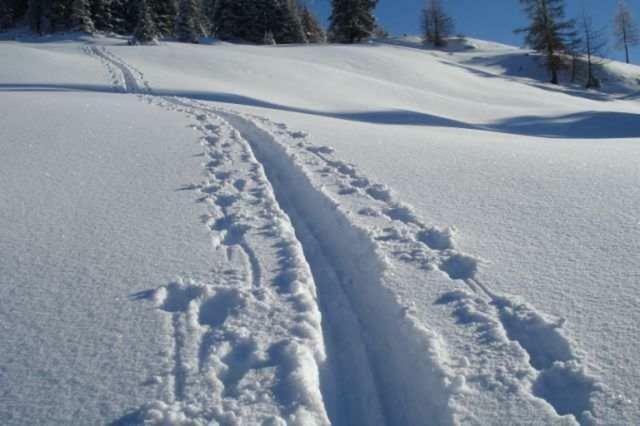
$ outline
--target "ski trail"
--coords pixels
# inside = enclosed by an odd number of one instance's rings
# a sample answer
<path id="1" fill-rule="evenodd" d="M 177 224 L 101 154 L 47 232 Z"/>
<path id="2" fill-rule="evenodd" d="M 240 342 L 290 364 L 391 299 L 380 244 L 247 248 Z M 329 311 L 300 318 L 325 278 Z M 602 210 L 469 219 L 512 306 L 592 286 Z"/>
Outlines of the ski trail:
<path id="1" fill-rule="evenodd" d="M 205 150 L 207 181 L 184 188 L 201 192 L 201 200 L 210 210 L 206 222 L 211 230 L 214 249 L 224 249 L 232 269 L 219 274 L 236 280 L 232 283 L 204 283 L 180 280 L 156 291 L 157 306 L 172 314 L 175 340 L 172 401 L 155 402 L 142 409 L 142 418 L 158 422 L 173 418 L 223 421 L 230 414 L 251 422 L 266 413 L 295 403 L 282 383 L 306 369 L 306 381 L 295 388 L 306 396 L 301 407 L 281 409 L 273 417 L 307 424 L 328 422 L 327 413 L 335 424 L 421 424 L 426 419 L 435 424 L 456 424 L 456 397 L 465 390 L 465 376 L 454 372 L 445 339 L 425 327 L 388 285 L 388 260 L 407 263 L 427 272 L 438 271 L 467 287 L 442 294 L 437 304 L 449 306 L 461 325 L 482 330 L 485 338 L 472 344 L 500 343 L 499 356 L 522 358 L 533 372 L 512 380 L 528 383 L 527 392 L 551 405 L 557 414 L 571 416 L 582 424 L 590 424 L 595 415 L 592 400 L 604 387 L 584 369 L 582 358 L 562 330 L 562 321 L 552 321 L 518 298 L 497 294 L 477 277 L 480 260 L 457 249 L 454 229 L 441 229 L 424 224 L 409 205 L 396 201 L 390 189 L 367 178 L 354 166 L 336 159 L 332 148 L 310 144 L 305 133 L 289 131 L 283 124 L 186 99 L 146 96 L 147 101 L 167 109 L 180 111 L 194 118 Z M 141 74 L 105 49 L 93 48 L 87 52 L 99 58 L 111 71 L 120 71 L 125 93 L 153 93 Z M 257 411 L 243 412 L 237 407 L 247 402 L 240 383 L 250 373 L 269 369 L 277 371 L 252 383 L 271 383 L 257 393 L 268 399 Z M 303 306 L 311 328 L 290 327 L 300 321 L 295 310 Z M 264 312 L 285 313 L 285 318 L 274 328 L 273 317 Z M 312 364 L 304 353 L 309 348 L 313 348 Z M 245 334 L 236 331 L 251 323 Z M 280 271 L 269 270 L 273 264 L 281 266 Z M 321 330 L 318 308 L 324 317 Z M 296 368 L 283 369 L 288 364 L 296 364 Z"/>

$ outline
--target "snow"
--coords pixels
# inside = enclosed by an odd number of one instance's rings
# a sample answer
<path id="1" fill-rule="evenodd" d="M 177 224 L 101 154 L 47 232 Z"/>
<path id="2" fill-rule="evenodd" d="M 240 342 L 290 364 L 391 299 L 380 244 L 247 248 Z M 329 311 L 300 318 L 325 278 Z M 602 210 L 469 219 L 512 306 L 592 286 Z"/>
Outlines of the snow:
<path id="1" fill-rule="evenodd" d="M 455 41 L 446 52 L 424 48 L 412 37 L 355 46 L 258 47 L 227 44 L 128 46 L 120 39 L 97 37 L 93 39 L 1 41 L 0 100 L 2 168 L 0 172 L 0 304 L 2 352 L 0 356 L 0 417 L 5 424 L 70 423 L 79 416 L 88 423 L 217 424 L 421 424 L 502 424 L 635 424 L 640 416 L 640 342 L 637 337 L 640 222 L 640 159 L 636 67 L 614 63 L 605 64 L 608 84 L 602 93 L 548 85 L 531 52 L 478 40 Z"/>

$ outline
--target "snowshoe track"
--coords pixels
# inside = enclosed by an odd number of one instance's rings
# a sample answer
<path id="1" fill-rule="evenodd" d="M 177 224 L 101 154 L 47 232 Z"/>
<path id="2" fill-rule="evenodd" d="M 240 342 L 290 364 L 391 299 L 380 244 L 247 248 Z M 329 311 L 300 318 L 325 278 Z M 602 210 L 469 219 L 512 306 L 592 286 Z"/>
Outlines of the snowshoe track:
<path id="1" fill-rule="evenodd" d="M 396 200 L 388 187 L 372 182 L 354 166 L 334 158 L 332 148 L 311 145 L 305 133 L 289 131 L 284 125 L 187 99 L 146 96 L 148 102 L 195 117 L 205 151 L 207 180 L 184 189 L 197 190 L 210 210 L 206 222 L 212 232 L 213 246 L 225 249 L 232 270 L 220 272 L 237 278 L 235 283 L 216 284 L 179 280 L 153 293 L 159 308 L 171 313 L 175 344 L 172 400 L 151 403 L 142 410 L 142 419 L 157 421 L 176 419 L 231 421 L 244 401 L 238 385 L 251 370 L 270 369 L 283 354 L 314 348 L 313 365 L 303 365 L 318 374 L 318 383 L 305 382 L 300 390 L 309 392 L 307 406 L 285 409 L 272 419 L 321 423 L 329 421 L 324 407 L 335 424 L 354 424 L 367 418 L 367 424 L 418 424 L 428 418 L 435 424 L 455 424 L 457 417 L 450 400 L 465 389 L 464 378 L 454 372 L 444 339 L 424 327 L 413 314 L 412 307 L 400 304 L 391 289 L 385 287 L 386 257 L 417 266 L 426 272 L 438 270 L 467 287 L 442 294 L 437 304 L 448 306 L 463 327 L 476 327 L 486 339 L 475 343 L 497 342 L 519 353 L 529 362 L 532 373 L 523 377 L 532 395 L 549 403 L 559 415 L 570 415 L 583 425 L 594 420 L 593 396 L 605 388 L 585 370 L 580 355 L 562 331 L 562 321 L 551 320 L 516 298 L 496 294 L 478 278 L 479 259 L 457 250 L 454 229 L 440 229 L 424 224 L 411 207 Z M 255 319 L 255 311 L 282 310 L 303 304 L 311 329 L 299 334 L 293 351 L 285 332 L 269 349 L 258 348 L 250 336 L 261 331 L 239 325 Z M 153 93 L 144 76 L 104 48 L 92 47 L 86 52 L 99 58 L 114 76 L 114 84 L 127 93 Z M 275 275 L 263 272 L 270 254 L 256 251 L 264 245 L 252 242 L 257 230 L 265 230 L 269 238 L 296 249 L 280 259 L 286 264 L 290 255 L 295 259 L 295 279 L 288 270 Z M 300 370 L 274 373 L 268 393 L 278 396 L 278 389 Z M 356 212 L 344 209 L 339 201 L 343 197 L 356 198 L 361 206 Z M 202 385 L 219 366 L 227 373 L 214 375 L 221 385 Z M 226 329 L 234 320 L 245 333 L 239 336 Z M 359 388 L 361 395 L 340 395 L 341 388 Z M 274 340 L 272 327 L 262 327 L 264 340 Z M 294 403 L 285 399 L 269 402 L 283 408 Z M 323 314 L 324 328 L 320 329 L 318 303 Z M 257 221 L 255 213 L 263 209 L 269 212 Z M 266 314 L 253 324 L 271 321 Z M 184 360 L 199 359 L 198 367 Z M 296 362 L 309 357 L 296 353 Z M 324 359 L 326 341 L 329 360 Z M 242 216 L 248 207 L 253 213 Z"/>

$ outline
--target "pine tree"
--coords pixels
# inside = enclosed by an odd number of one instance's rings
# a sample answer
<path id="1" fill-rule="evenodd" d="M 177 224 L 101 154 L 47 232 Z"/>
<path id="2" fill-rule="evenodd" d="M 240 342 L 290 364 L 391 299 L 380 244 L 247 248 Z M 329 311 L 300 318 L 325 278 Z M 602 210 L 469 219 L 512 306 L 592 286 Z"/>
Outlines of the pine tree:
<path id="1" fill-rule="evenodd" d="M 278 44 L 306 43 L 307 41 L 300 18 L 299 7 L 296 1 L 292 0 L 272 0 L 266 4 L 267 12 L 272 11 L 271 15 L 266 23 L 268 29 L 272 31 L 275 39 Z"/>
<path id="2" fill-rule="evenodd" d="M 91 34 L 95 32 L 95 27 L 93 21 L 91 17 L 90 5 L 88 0 L 74 0 L 72 6 L 71 15 L 71 19 L 72 29 L 75 30 Z"/>
<path id="3" fill-rule="evenodd" d="M 137 25 L 134 32 L 132 42 L 134 44 L 150 44 L 155 42 L 158 35 L 157 29 L 152 17 L 152 12 L 146 0 L 140 0 L 139 4 L 138 19 Z"/>
<path id="4" fill-rule="evenodd" d="M 377 0 L 332 0 L 332 13 L 330 17 L 329 37 L 332 42 L 345 43 L 358 43 L 372 36 L 376 26 L 376 21 L 373 12 L 377 4 Z"/>
<path id="5" fill-rule="evenodd" d="M 132 34 L 136 27 L 138 20 L 138 7 L 134 2 L 127 0 L 111 0 L 110 6 L 111 20 L 113 31 L 119 34 Z"/>
<path id="6" fill-rule="evenodd" d="M 51 5 L 48 0 L 29 0 L 27 15 L 29 25 L 32 31 L 38 34 L 43 35 L 49 33 L 51 30 L 51 23 L 50 19 Z"/>
<path id="7" fill-rule="evenodd" d="M 13 23 L 13 16 L 14 12 L 12 3 L 11 5 L 8 0 L 0 0 L 0 31 L 9 28 Z"/>
<path id="8" fill-rule="evenodd" d="M 198 43 L 199 38 L 202 34 L 199 22 L 199 5 L 197 0 L 180 0 L 178 15 L 176 19 L 176 25 L 175 32 L 179 41 L 193 43 Z"/>
<path id="9" fill-rule="evenodd" d="M 630 63 L 629 50 L 629 46 L 636 46 L 640 44 L 640 32 L 630 11 L 624 0 L 619 0 L 616 14 L 614 20 L 614 33 L 616 40 L 616 48 L 625 51 L 626 63 Z"/>
<path id="10" fill-rule="evenodd" d="M 91 15 L 96 29 L 102 31 L 112 31 L 114 27 L 112 15 L 111 10 L 112 5 L 110 0 L 91 0 Z"/>
<path id="11" fill-rule="evenodd" d="M 146 0 L 150 9 L 151 15 L 150 15 L 156 27 L 158 34 L 164 36 L 168 36 L 173 35 L 177 13 L 177 9 L 176 0 Z"/>
<path id="12" fill-rule="evenodd" d="M 422 14 L 422 21 L 423 37 L 424 43 L 431 43 L 437 47 L 442 47 L 446 46 L 446 39 L 454 32 L 454 23 L 452 18 L 446 14 L 440 0 L 428 0 Z"/>
<path id="13" fill-rule="evenodd" d="M 565 50 L 567 40 L 570 36 L 575 26 L 575 22 L 571 20 L 565 20 L 564 15 L 564 0 L 520 0 L 525 12 L 529 17 L 531 22 L 529 26 L 515 31 L 517 33 L 526 33 L 525 41 L 528 45 L 535 50 L 542 53 L 546 56 L 546 64 L 548 69 L 551 74 L 551 84 L 559 84 L 558 72 L 563 68 L 562 57 L 559 55 Z"/>
<path id="14" fill-rule="evenodd" d="M 319 22 L 312 12 L 311 12 L 307 6 L 306 6 L 301 9 L 300 16 L 302 27 L 308 42 L 311 43 L 324 43 L 326 40 L 326 35 Z"/>

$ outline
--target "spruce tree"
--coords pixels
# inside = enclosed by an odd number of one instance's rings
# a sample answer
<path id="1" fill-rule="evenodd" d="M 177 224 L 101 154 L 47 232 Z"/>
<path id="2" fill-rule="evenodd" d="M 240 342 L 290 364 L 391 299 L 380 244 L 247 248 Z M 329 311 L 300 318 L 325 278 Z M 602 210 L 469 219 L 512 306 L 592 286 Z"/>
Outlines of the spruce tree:
<path id="1" fill-rule="evenodd" d="M 373 12 L 377 4 L 377 0 L 332 0 L 332 13 L 330 17 L 329 37 L 331 42 L 346 43 L 358 43 L 372 36 L 376 26 L 376 21 Z"/>
<path id="2" fill-rule="evenodd" d="M 563 68 L 563 64 L 561 55 L 566 49 L 566 44 L 572 33 L 575 25 L 574 21 L 565 19 L 564 11 L 565 7 L 564 0 L 520 0 L 525 12 L 530 20 L 530 26 L 514 31 L 517 33 L 526 33 L 525 40 L 528 45 L 535 50 L 545 55 L 546 59 L 546 65 L 551 75 L 551 84 L 559 84 L 558 72 Z"/>
<path id="3" fill-rule="evenodd" d="M 4 30 L 10 27 L 13 23 L 13 13 L 14 13 L 13 9 L 12 4 L 10 4 L 8 0 L 0 0 L 0 31 Z"/>
<path id="4" fill-rule="evenodd" d="M 168 36 L 173 35 L 177 13 L 176 0 L 146 0 L 150 8 L 152 18 L 156 27 L 156 29 L 159 35 Z"/>
<path id="5" fill-rule="evenodd" d="M 307 41 L 301 21 L 297 2 L 293 0 L 272 0 L 266 4 L 267 14 L 272 13 L 265 25 L 273 34 L 276 41 L 279 44 L 306 43 Z"/>
<path id="6" fill-rule="evenodd" d="M 306 37 L 309 43 L 324 43 L 326 39 L 326 35 L 319 22 L 312 12 L 311 12 L 307 6 L 302 8 L 300 13 L 302 26 Z"/>
<path id="7" fill-rule="evenodd" d="M 614 33 L 616 41 L 616 48 L 625 51 L 626 63 L 630 63 L 629 48 L 631 46 L 636 46 L 640 44 L 640 32 L 630 11 L 624 0 L 619 0 L 616 14 L 614 20 Z"/>
<path id="8" fill-rule="evenodd" d="M 139 7 L 134 2 L 127 0 L 111 0 L 110 7 L 111 19 L 113 31 L 119 34 L 131 34 L 136 28 L 138 20 L 138 11 Z"/>
<path id="9" fill-rule="evenodd" d="M 111 10 L 111 0 L 91 0 L 91 15 L 96 29 L 102 31 L 112 31 L 114 27 L 113 24 L 113 20 Z"/>
<path id="10" fill-rule="evenodd" d="M 29 25 L 32 31 L 38 34 L 43 35 L 51 31 L 51 23 L 50 19 L 51 5 L 49 0 L 29 0 L 27 15 Z"/>
<path id="11" fill-rule="evenodd" d="M 138 19 L 137 25 L 134 32 L 132 42 L 135 44 L 151 44 L 155 42 L 158 35 L 157 29 L 152 17 L 152 12 L 146 0 L 140 0 L 139 4 Z"/>
<path id="12" fill-rule="evenodd" d="M 72 29 L 75 30 L 91 34 L 95 32 L 95 27 L 93 21 L 91 17 L 90 5 L 88 0 L 74 0 L 72 6 L 71 15 L 71 19 Z"/>
<path id="13" fill-rule="evenodd" d="M 202 34 L 199 28 L 200 27 L 198 12 L 199 5 L 197 0 L 180 0 L 178 15 L 176 19 L 176 25 L 175 32 L 179 41 L 193 43 L 198 43 L 199 38 Z"/>

